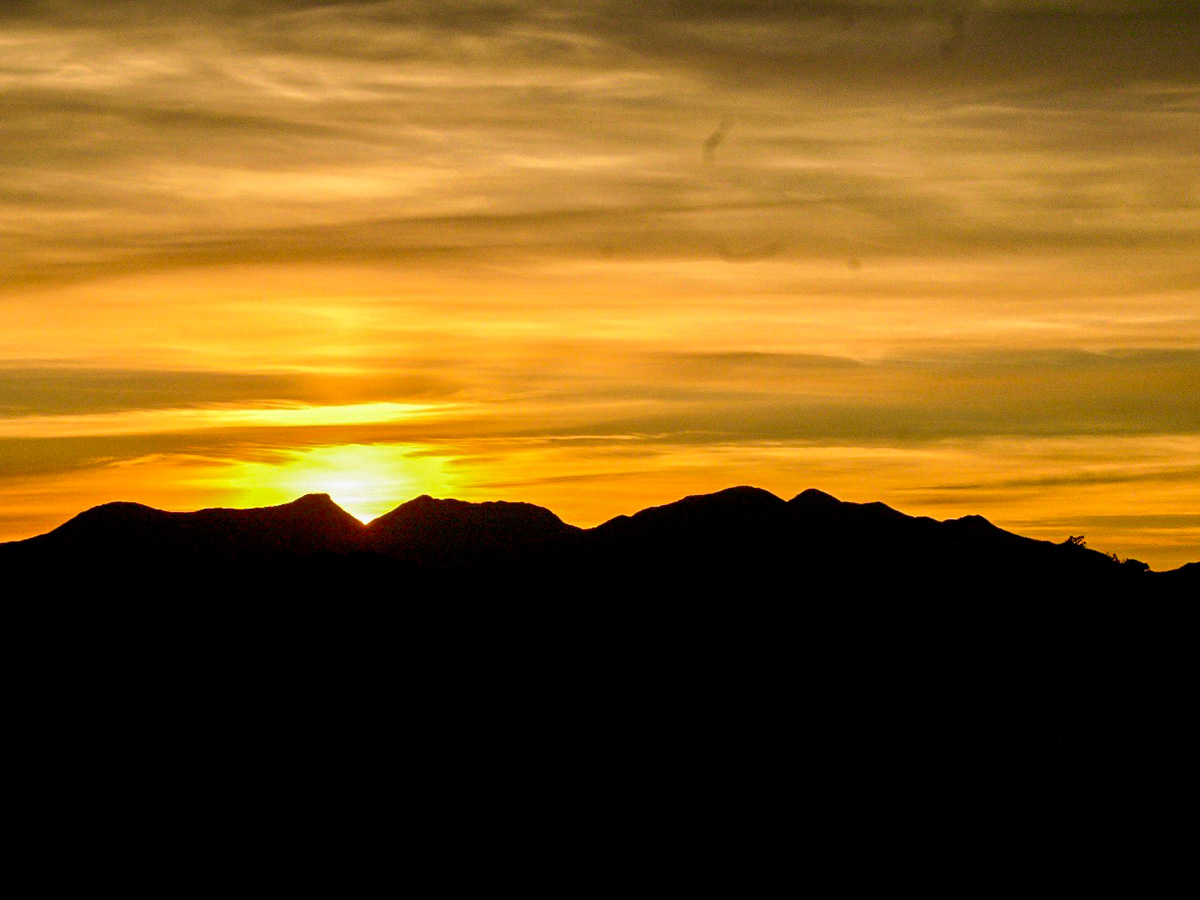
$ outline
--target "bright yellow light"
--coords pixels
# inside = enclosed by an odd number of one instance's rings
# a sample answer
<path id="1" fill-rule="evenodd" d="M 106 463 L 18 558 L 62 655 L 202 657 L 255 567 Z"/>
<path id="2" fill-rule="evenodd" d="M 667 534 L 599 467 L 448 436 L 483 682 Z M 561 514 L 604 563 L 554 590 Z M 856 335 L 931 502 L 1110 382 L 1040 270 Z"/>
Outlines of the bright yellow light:
<path id="1" fill-rule="evenodd" d="M 453 486 L 444 469 L 449 458 L 429 455 L 423 446 L 390 444 L 356 445 L 315 448 L 290 452 L 279 462 L 239 462 L 228 482 L 244 499 L 246 506 L 272 505 L 289 501 L 307 493 L 328 493 L 337 504 L 360 520 L 367 521 L 389 511 L 408 499 L 425 493 L 444 496 L 452 493 Z"/>

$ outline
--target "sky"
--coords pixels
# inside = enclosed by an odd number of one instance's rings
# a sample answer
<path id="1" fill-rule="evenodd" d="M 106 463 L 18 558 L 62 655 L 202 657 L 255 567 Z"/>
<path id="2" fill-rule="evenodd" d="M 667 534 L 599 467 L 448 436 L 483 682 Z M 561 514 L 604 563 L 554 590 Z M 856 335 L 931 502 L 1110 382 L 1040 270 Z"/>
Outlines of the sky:
<path id="1" fill-rule="evenodd" d="M 130 499 L 167 509 L 267 505 L 322 491 L 365 520 L 417 495 L 535 501 L 582 527 L 687 495 L 751 483 L 788 498 L 809 487 L 938 519 L 976 513 L 1019 533 L 1057 541 L 1082 533 L 1091 547 L 1167 568 L 1200 559 L 1200 47 L 1200 3 L 1144 0 L 812 0 L 642 0 L 378 2 L 4 0 L 0 5 L 0 541 L 36 535 L 101 502 Z"/>

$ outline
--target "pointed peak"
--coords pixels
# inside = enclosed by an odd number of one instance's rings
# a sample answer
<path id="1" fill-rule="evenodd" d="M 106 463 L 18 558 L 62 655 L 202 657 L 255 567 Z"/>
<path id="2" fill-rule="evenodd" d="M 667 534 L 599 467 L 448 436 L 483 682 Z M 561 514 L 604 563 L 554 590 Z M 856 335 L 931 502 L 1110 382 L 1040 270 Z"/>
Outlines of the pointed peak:
<path id="1" fill-rule="evenodd" d="M 303 496 L 289 504 L 291 507 L 308 511 L 333 512 L 349 515 L 328 493 L 311 493 Z"/>
<path id="2" fill-rule="evenodd" d="M 810 488 L 805 490 L 792 499 L 789 503 L 800 505 L 827 505 L 838 504 L 842 502 L 832 495 L 814 488 Z"/>
<path id="3" fill-rule="evenodd" d="M 971 514 L 959 518 L 953 521 L 956 521 L 975 526 L 985 526 L 996 527 L 987 519 L 980 515 Z"/>
<path id="4" fill-rule="evenodd" d="M 286 505 L 296 507 L 335 507 L 340 508 L 328 493 L 309 493 L 298 498 Z"/>
<path id="5" fill-rule="evenodd" d="M 978 532 L 1000 532 L 1004 531 L 984 517 L 979 515 L 967 515 L 958 518 L 946 520 L 945 524 L 967 529 Z"/>
<path id="6" fill-rule="evenodd" d="M 355 530 L 363 528 L 362 521 L 344 509 L 327 493 L 311 493 L 303 496 L 281 508 L 292 512 L 311 522 L 333 523 L 352 526 Z"/>
<path id="7" fill-rule="evenodd" d="M 302 512 L 307 514 L 331 511 L 346 513 L 327 493 L 310 493 L 288 502 L 268 506 L 250 507 L 211 507 L 184 514 L 189 515 L 217 516 L 230 515 L 256 515 L 273 513 Z"/>

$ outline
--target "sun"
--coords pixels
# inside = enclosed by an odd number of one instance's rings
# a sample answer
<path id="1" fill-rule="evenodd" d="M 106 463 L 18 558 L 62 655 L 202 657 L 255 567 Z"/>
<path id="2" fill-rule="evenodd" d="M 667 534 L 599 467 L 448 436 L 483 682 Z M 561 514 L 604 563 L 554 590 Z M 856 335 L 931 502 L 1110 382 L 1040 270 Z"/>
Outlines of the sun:
<path id="1" fill-rule="evenodd" d="M 421 494 L 444 495 L 453 492 L 445 471 L 449 457 L 433 455 L 427 447 L 407 444 L 351 444 L 287 451 L 281 460 L 242 462 L 231 481 L 239 493 L 249 494 L 248 505 L 271 505 L 292 500 L 304 494 L 325 492 L 346 512 L 365 522 L 393 509 L 398 504 Z"/>
<path id="2" fill-rule="evenodd" d="M 389 499 L 382 498 L 380 487 L 385 481 L 378 474 L 326 476 L 311 480 L 311 489 L 305 489 L 305 493 L 327 493 L 342 508 L 364 522 L 369 521 L 387 510 L 388 505 L 403 495 L 391 494 Z"/>

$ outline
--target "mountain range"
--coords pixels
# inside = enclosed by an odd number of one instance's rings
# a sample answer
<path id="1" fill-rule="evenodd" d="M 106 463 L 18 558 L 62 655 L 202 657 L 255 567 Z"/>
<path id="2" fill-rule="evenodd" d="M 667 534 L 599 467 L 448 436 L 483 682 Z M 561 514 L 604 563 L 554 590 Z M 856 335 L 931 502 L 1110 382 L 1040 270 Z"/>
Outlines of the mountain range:
<path id="1" fill-rule="evenodd" d="M 135 582 L 140 572 L 167 570 L 207 579 L 226 569 L 268 571 L 285 578 L 289 570 L 403 570 L 409 579 L 451 574 L 460 579 L 521 579 L 529 583 L 570 585 L 585 591 L 624 582 L 626 589 L 672 581 L 701 590 L 753 585 L 775 578 L 803 579 L 808 589 L 827 587 L 844 591 L 883 583 L 984 592 L 1023 583 L 1025 590 L 1057 590 L 1069 586 L 1107 591 L 1198 583 L 1200 563 L 1167 573 L 1150 572 L 1144 564 L 1093 551 L 1075 538 L 1057 544 L 1012 534 L 975 515 L 945 521 L 909 516 L 880 503 L 849 503 L 812 488 L 787 501 L 756 487 L 737 487 L 619 516 L 589 530 L 567 524 L 549 510 L 522 502 L 469 502 L 421 496 L 364 525 L 324 494 L 309 494 L 285 505 L 255 509 L 208 509 L 187 513 L 165 512 L 135 503 L 110 503 L 88 510 L 45 535 L 0 545 L 0 560 L 10 571 L 43 567 L 62 573 L 99 564 L 124 568 Z"/>
<path id="2" fill-rule="evenodd" d="M 500 835 L 529 817 L 567 829 L 588 826 L 658 844 L 663 829 L 751 829 L 757 842 L 843 835 L 852 847 L 864 828 L 919 835 L 922 821 L 952 823 L 969 837 L 985 827 L 1057 848 L 1063 836 L 1170 818 L 1195 803 L 1194 688 L 1198 565 L 1162 574 L 1088 549 L 1077 539 L 1054 544 L 1011 534 L 974 515 L 941 522 L 808 490 L 789 500 L 741 486 L 656 507 L 584 531 L 531 504 L 415 498 L 365 526 L 320 494 L 272 508 L 171 513 L 123 502 L 97 506 L 45 535 L 0 546 L 10 701 L 6 706 L 11 771 L 34 793 L 28 829 L 70 810 L 96 810 L 91 829 L 112 829 L 115 815 L 157 821 L 163 809 L 182 810 L 201 833 L 225 833 L 232 814 L 262 808 L 303 828 L 310 822 L 408 823 L 424 834 L 452 833 L 467 823 Z"/>

